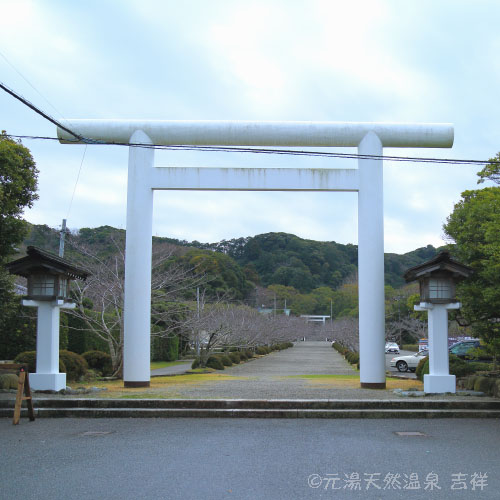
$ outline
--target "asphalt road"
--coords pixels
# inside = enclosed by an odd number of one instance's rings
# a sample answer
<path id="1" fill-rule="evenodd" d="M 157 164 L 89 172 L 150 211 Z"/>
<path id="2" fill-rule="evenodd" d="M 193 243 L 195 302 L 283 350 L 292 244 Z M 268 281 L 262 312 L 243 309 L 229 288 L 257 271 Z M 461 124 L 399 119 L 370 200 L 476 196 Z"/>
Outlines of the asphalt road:
<path id="1" fill-rule="evenodd" d="M 12 425 L 10 419 L 1 419 L 0 436 L 2 464 L 0 468 L 0 496 L 3 500 L 154 499 L 191 500 L 210 499 L 277 500 L 331 498 L 362 499 L 497 499 L 500 488 L 500 421 L 463 419 L 397 420 L 389 419 L 367 420 L 161 419 L 42 419 L 31 423 L 23 419 L 18 427 Z M 397 431 L 419 431 L 425 436 L 397 436 Z"/>

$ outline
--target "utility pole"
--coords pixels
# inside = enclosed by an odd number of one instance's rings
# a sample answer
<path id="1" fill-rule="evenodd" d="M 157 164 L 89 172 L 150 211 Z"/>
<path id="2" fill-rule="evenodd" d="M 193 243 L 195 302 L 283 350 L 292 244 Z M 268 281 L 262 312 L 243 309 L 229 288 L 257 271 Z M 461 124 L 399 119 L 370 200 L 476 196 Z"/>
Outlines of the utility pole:
<path id="1" fill-rule="evenodd" d="M 198 286 L 196 291 L 197 309 L 197 325 L 196 346 L 196 352 L 198 357 L 200 354 L 200 329 L 199 331 L 200 325 L 199 321 L 200 319 L 200 299 L 199 288 Z"/>
<path id="2" fill-rule="evenodd" d="M 63 218 L 62 223 L 62 225 L 60 235 L 59 253 L 59 257 L 63 257 L 64 255 L 65 233 L 66 235 L 66 224 L 67 220 Z"/>

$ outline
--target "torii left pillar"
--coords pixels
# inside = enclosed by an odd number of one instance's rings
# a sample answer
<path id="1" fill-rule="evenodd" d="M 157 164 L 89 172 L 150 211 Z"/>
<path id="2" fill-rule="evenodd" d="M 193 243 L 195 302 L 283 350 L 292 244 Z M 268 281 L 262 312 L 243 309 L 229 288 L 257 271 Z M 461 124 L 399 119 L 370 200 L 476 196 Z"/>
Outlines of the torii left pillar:
<path id="1" fill-rule="evenodd" d="M 125 277 L 124 338 L 124 387 L 150 387 L 150 382 L 151 277 L 152 240 L 153 192 L 150 182 L 150 174 L 154 164 L 154 149 L 145 147 L 129 147 L 127 208 L 126 255 Z M 137 130 L 130 138 L 130 143 L 145 144 L 152 144 L 150 139 L 143 131 Z"/>

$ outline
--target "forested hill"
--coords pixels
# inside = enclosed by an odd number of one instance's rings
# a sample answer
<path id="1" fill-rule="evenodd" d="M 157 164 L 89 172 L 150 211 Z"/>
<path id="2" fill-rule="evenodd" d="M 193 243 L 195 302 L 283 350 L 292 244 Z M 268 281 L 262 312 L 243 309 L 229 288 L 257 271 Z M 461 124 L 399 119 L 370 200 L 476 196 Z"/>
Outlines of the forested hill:
<path id="1" fill-rule="evenodd" d="M 233 282 L 233 274 L 237 276 L 240 288 L 239 296 L 252 287 L 242 284 L 243 272 L 249 282 L 265 286 L 276 284 L 291 286 L 305 294 L 318 287 L 327 286 L 335 289 L 347 279 L 354 279 L 357 271 L 357 246 L 350 244 L 345 245 L 334 242 L 322 242 L 303 239 L 294 235 L 285 233 L 267 233 L 252 237 L 240 238 L 212 243 L 191 242 L 169 238 L 153 237 L 153 244 L 170 244 L 182 247 L 186 251 L 195 249 L 221 253 L 230 259 L 218 259 L 218 268 L 230 268 L 231 279 L 227 282 Z M 385 255 L 385 283 L 396 288 L 404 284 L 402 276 L 407 269 L 435 256 L 438 250 L 430 245 L 402 255 L 390 253 Z M 94 229 L 84 228 L 79 231 L 78 240 L 102 254 L 110 254 L 116 251 L 116 239 L 124 239 L 125 231 L 106 226 Z M 58 253 L 58 233 L 46 226 L 32 226 L 31 232 L 22 246 L 35 245 Z M 68 248 L 68 259 L 72 249 Z"/>
<path id="2" fill-rule="evenodd" d="M 267 233 L 253 237 L 241 238 L 210 244 L 192 243 L 200 247 L 225 253 L 234 258 L 244 269 L 247 275 L 253 282 L 258 277 L 262 285 L 280 284 L 293 287 L 302 292 L 308 292 L 321 286 L 337 287 L 347 278 L 354 277 L 357 270 L 357 246 L 350 244 L 346 245 L 334 242 L 322 242 L 303 239 L 294 235 L 285 233 Z M 439 249 L 430 245 L 401 255 L 392 253 L 385 254 L 385 283 L 396 288 L 404 284 L 403 275 L 407 269 L 435 256 Z"/>

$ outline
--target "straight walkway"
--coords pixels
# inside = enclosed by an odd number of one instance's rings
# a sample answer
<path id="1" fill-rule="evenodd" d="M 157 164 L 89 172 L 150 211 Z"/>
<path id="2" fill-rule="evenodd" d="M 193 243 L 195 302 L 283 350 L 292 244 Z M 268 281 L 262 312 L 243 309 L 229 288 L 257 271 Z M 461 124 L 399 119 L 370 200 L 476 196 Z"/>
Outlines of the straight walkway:
<path id="1" fill-rule="evenodd" d="M 296 342 L 294 347 L 280 351 L 227 368 L 218 374 L 224 375 L 223 380 L 213 379 L 209 381 L 175 384 L 163 389 L 161 397 L 168 397 L 186 399 L 357 399 L 361 398 L 376 399 L 389 399 L 394 398 L 393 390 L 378 390 L 360 389 L 358 379 L 346 379 L 341 376 L 357 375 L 357 373 L 337 351 L 332 348 L 329 342 L 316 341 Z"/>

